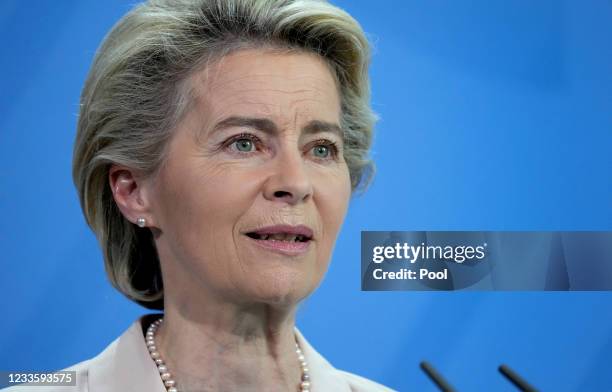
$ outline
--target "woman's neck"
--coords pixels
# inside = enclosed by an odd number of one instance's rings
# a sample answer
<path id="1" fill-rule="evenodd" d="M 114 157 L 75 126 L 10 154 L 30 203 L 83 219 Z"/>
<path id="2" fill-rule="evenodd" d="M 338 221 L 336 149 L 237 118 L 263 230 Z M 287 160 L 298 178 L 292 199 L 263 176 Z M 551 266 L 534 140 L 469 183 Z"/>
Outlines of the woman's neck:
<path id="1" fill-rule="evenodd" d="M 297 391 L 300 381 L 301 369 L 295 349 L 295 336 L 294 331 L 295 309 L 276 308 L 266 304 L 237 306 L 211 303 L 194 311 L 192 301 L 188 307 L 177 307 L 166 298 L 164 321 L 157 331 L 155 338 L 158 350 L 177 384 L 179 391 L 252 391 L 266 390 Z"/>

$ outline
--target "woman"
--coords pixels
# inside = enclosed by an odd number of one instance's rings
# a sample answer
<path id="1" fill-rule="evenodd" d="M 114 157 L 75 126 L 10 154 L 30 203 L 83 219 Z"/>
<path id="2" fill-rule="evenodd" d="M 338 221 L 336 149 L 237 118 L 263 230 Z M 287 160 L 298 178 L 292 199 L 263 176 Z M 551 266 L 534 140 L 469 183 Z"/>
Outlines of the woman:
<path id="1" fill-rule="evenodd" d="M 389 389 L 367 379 L 334 368 L 312 348 L 295 327 L 295 309 L 322 281 L 353 190 L 366 183 L 371 163 L 367 158 L 374 118 L 369 106 L 368 44 L 358 23 L 343 11 L 322 1 L 262 0 L 152 0 L 133 9 L 112 29 L 99 49 L 83 89 L 74 156 L 73 175 L 86 219 L 100 240 L 110 281 L 120 292 L 145 307 L 164 312 L 142 317 L 97 357 L 68 368 L 77 372 L 78 391 L 377 391 Z"/>

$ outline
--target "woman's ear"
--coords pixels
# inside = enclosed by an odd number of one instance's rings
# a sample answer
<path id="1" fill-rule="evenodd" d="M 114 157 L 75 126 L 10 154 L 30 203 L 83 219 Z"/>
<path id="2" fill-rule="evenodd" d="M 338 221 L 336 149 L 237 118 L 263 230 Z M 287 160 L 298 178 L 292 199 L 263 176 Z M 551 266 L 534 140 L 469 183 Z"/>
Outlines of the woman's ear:
<path id="1" fill-rule="evenodd" d="M 154 221 L 151 209 L 151 204 L 148 196 L 149 194 L 147 187 L 148 183 L 138 176 L 134 170 L 126 167 L 113 164 L 109 171 L 109 182 L 115 202 L 125 218 L 137 225 L 150 227 L 154 225 Z"/>

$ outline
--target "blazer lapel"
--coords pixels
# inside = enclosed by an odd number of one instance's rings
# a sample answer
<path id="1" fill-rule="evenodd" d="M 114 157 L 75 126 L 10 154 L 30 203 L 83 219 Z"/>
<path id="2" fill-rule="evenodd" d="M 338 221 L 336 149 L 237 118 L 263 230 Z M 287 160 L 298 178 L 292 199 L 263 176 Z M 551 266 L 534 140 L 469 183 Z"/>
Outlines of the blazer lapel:
<path id="1" fill-rule="evenodd" d="M 147 316 L 143 316 L 134 323 L 100 355 L 100 361 L 96 360 L 89 370 L 89 392 L 115 392 L 119 391 L 126 392 L 166 392 L 158 371 L 150 356 L 145 344 L 142 322 Z"/>
<path id="2" fill-rule="evenodd" d="M 312 347 L 296 327 L 295 330 L 298 342 L 309 366 L 311 378 L 311 392 L 326 392 L 330 391 L 339 392 L 351 392 L 350 385 L 343 376 L 320 354 Z"/>

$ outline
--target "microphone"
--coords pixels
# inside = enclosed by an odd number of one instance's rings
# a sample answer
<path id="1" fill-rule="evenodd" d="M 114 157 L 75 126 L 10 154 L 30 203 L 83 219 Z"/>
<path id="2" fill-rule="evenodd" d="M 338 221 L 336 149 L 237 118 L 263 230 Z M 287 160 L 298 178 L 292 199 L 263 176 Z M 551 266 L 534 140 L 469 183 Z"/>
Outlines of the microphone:
<path id="1" fill-rule="evenodd" d="M 520 390 L 523 392 L 537 392 L 537 390 L 523 379 L 516 373 L 506 365 L 502 363 L 497 370 L 501 373 Z"/>
<path id="2" fill-rule="evenodd" d="M 420 361 L 420 367 L 438 387 L 442 392 L 455 392 L 455 389 L 434 369 L 432 365 L 425 361 Z"/>

